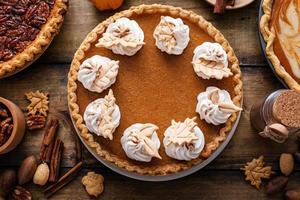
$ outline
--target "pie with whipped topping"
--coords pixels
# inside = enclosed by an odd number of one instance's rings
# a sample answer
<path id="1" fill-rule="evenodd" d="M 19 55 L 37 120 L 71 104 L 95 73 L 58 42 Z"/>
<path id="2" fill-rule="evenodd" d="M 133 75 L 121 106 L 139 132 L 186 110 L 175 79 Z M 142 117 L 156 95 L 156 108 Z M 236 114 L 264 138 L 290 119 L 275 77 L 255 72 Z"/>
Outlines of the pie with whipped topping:
<path id="1" fill-rule="evenodd" d="M 177 7 L 156 4 L 136 6 L 116 14 L 101 23 L 89 33 L 77 51 L 72 62 L 68 78 L 68 98 L 71 115 L 75 125 L 84 142 L 101 158 L 129 171 L 141 174 L 156 175 L 164 175 L 188 169 L 208 158 L 226 138 L 237 118 L 237 112 L 241 111 L 242 87 L 241 74 L 238 62 L 233 50 L 222 34 L 208 22 L 195 13 Z"/>
<path id="2" fill-rule="evenodd" d="M 269 59 L 273 65 L 277 74 L 282 78 L 290 88 L 300 91 L 300 0 L 264 0 L 262 5 L 264 13 L 260 21 L 260 30 L 267 45 L 265 51 Z"/>
<path id="3" fill-rule="evenodd" d="M 64 19 L 64 16 L 68 7 L 68 0 L 38 0 L 40 1 L 24 0 L 20 1 L 16 0 L 6 0 L 0 2 L 0 16 L 1 20 L 0 29 L 0 78 L 2 78 L 13 74 L 23 69 L 34 61 L 44 52 L 51 42 L 54 37 L 58 32 Z"/>

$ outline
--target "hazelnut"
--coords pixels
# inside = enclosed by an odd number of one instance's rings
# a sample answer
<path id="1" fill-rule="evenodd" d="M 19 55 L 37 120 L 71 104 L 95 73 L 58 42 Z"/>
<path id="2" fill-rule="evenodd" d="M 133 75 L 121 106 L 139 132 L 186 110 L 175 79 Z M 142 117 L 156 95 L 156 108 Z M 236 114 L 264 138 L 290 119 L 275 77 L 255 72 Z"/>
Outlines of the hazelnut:
<path id="1" fill-rule="evenodd" d="M 33 179 L 34 184 L 40 185 L 42 186 L 46 184 L 48 180 L 50 172 L 48 165 L 45 163 L 41 163 L 43 164 L 40 164 L 37 168 L 35 173 Z"/>

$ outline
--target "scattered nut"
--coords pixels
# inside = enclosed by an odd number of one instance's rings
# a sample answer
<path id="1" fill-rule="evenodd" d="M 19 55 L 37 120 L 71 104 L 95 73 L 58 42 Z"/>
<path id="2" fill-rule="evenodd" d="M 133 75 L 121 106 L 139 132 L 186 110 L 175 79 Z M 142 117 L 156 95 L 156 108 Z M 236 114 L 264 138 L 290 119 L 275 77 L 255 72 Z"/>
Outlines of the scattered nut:
<path id="1" fill-rule="evenodd" d="M 12 200 L 31 200 L 32 198 L 32 194 L 26 189 L 20 186 L 16 186 L 16 187 L 13 192 L 12 196 Z"/>
<path id="2" fill-rule="evenodd" d="M 35 157 L 36 156 L 28 156 L 28 157 L 24 159 L 18 171 L 18 182 L 21 186 L 22 185 L 32 180 L 33 177 L 36 171 L 37 167 L 37 161 Z"/>
<path id="3" fill-rule="evenodd" d="M 87 192 L 90 195 L 97 197 L 103 192 L 104 188 L 103 184 L 104 180 L 104 177 L 101 175 L 94 172 L 88 172 L 87 175 L 82 178 L 82 184 L 84 185 Z"/>
<path id="4" fill-rule="evenodd" d="M 5 170 L 5 171 L 1 173 L 0 178 L 0 197 L 6 197 L 12 192 L 16 185 L 16 179 L 17 179 L 15 170 L 9 169 L 11 170 Z"/>
<path id="5" fill-rule="evenodd" d="M 285 198 L 288 200 L 300 200 L 300 188 L 294 188 L 296 189 L 287 190 L 285 194 Z"/>
<path id="6" fill-rule="evenodd" d="M 265 129 L 261 132 L 259 133 L 262 137 L 269 138 L 278 143 L 284 143 L 287 139 L 289 135 L 289 130 L 283 125 L 279 123 L 274 123 L 265 127 Z"/>
<path id="7" fill-rule="evenodd" d="M 300 163 L 300 152 L 296 152 L 295 154 L 294 152 L 294 158 L 297 163 Z"/>
<path id="8" fill-rule="evenodd" d="M 35 130 L 40 129 L 44 127 L 46 123 L 46 117 L 45 117 L 41 115 L 29 115 L 26 120 L 26 124 L 28 129 L 31 130 Z"/>
<path id="9" fill-rule="evenodd" d="M 48 163 L 44 163 L 40 164 L 37 168 L 35 173 L 33 179 L 34 184 L 40 185 L 42 186 L 46 184 L 48 180 L 50 172 L 49 168 L 47 164 Z"/>
<path id="10" fill-rule="evenodd" d="M 11 115 L 6 107 L 2 104 L 0 104 L 0 146 L 4 145 L 10 137 L 13 131 L 14 126 L 13 123 L 13 119 L 12 119 Z"/>
<path id="11" fill-rule="evenodd" d="M 270 195 L 274 194 L 283 190 L 286 186 L 288 182 L 288 177 L 282 176 L 280 176 L 275 178 L 270 181 L 269 182 L 266 189 L 266 193 Z"/>
<path id="12" fill-rule="evenodd" d="M 281 154 L 279 163 L 281 172 L 285 175 L 288 176 L 290 175 L 294 168 L 294 159 L 292 155 L 293 154 L 284 153 L 282 154 Z"/>

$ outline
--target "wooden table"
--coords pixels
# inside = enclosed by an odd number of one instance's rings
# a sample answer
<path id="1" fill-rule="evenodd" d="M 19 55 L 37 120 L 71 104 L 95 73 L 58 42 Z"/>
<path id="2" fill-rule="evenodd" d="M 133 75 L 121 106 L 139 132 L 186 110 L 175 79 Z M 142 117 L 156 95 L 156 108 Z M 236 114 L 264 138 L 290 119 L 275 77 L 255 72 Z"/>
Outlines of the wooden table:
<path id="1" fill-rule="evenodd" d="M 91 170 L 101 173 L 105 178 L 105 192 L 99 199 L 159 199 L 163 198 L 170 199 L 267 199 L 263 189 L 257 190 L 244 180 L 244 176 L 240 169 L 248 160 L 263 154 L 267 163 L 271 165 L 278 174 L 278 158 L 281 152 L 293 152 L 297 150 L 297 144 L 294 137 L 290 138 L 285 144 L 277 144 L 263 139 L 251 128 L 249 120 L 249 112 L 252 104 L 260 99 L 270 91 L 283 87 L 275 77 L 267 65 L 259 45 L 258 34 L 258 1 L 242 9 L 228 12 L 220 16 L 212 15 L 212 8 L 202 0 L 127 0 L 120 10 L 126 9 L 133 5 L 159 3 L 177 6 L 192 10 L 201 15 L 211 22 L 222 32 L 232 45 L 240 61 L 243 74 L 244 88 L 244 110 L 237 130 L 232 140 L 220 156 L 208 166 L 202 170 L 185 178 L 173 181 L 157 183 L 135 181 L 117 174 L 97 162 L 87 150 L 83 147 L 84 167 L 77 179 L 56 194 L 53 199 L 89 199 L 80 182 L 82 176 Z M 67 110 L 67 74 L 74 53 L 88 32 L 95 26 L 114 12 L 99 12 L 86 0 L 70 0 L 70 8 L 60 33 L 55 39 L 47 51 L 35 64 L 18 74 L 0 81 L 0 96 L 13 100 L 25 111 L 27 103 L 24 97 L 24 92 L 39 90 L 50 92 L 50 110 Z M 28 155 L 38 154 L 42 138 L 42 131 L 27 132 L 23 141 L 13 152 L 0 156 L 0 170 L 10 167 L 17 168 L 24 157 Z M 61 124 L 59 133 L 65 144 L 65 149 L 62 166 L 64 172 L 75 164 L 75 150 L 74 141 L 70 129 L 65 124 Z M 32 184 L 26 185 L 34 193 L 34 199 L 44 199 L 42 189 Z M 300 175 L 298 164 L 295 172 L 290 179 L 289 186 L 299 185 Z M 280 194 L 271 198 L 281 198 Z"/>

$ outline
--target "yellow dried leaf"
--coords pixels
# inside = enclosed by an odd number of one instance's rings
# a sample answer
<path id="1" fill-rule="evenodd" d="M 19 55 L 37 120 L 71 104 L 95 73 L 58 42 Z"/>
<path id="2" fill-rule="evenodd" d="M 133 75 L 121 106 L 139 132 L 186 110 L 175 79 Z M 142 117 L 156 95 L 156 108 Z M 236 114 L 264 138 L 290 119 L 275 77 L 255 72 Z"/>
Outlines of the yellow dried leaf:
<path id="1" fill-rule="evenodd" d="M 274 172 L 272 172 L 272 167 L 270 166 L 264 166 L 263 156 L 261 156 L 257 159 L 253 159 L 251 162 L 247 162 L 247 163 L 244 168 L 241 168 L 241 170 L 245 171 L 244 173 L 246 176 L 245 180 L 247 180 L 251 182 L 251 185 L 255 186 L 258 190 L 261 184 L 261 179 L 264 178 L 268 179 Z"/>
<path id="2" fill-rule="evenodd" d="M 32 92 L 25 93 L 26 98 L 30 101 L 30 103 L 28 107 L 27 105 L 28 115 L 42 115 L 46 117 L 47 117 L 47 113 L 49 108 L 48 106 L 49 104 L 48 97 L 48 93 L 43 93 L 38 90 L 35 92 L 30 91 Z"/>

